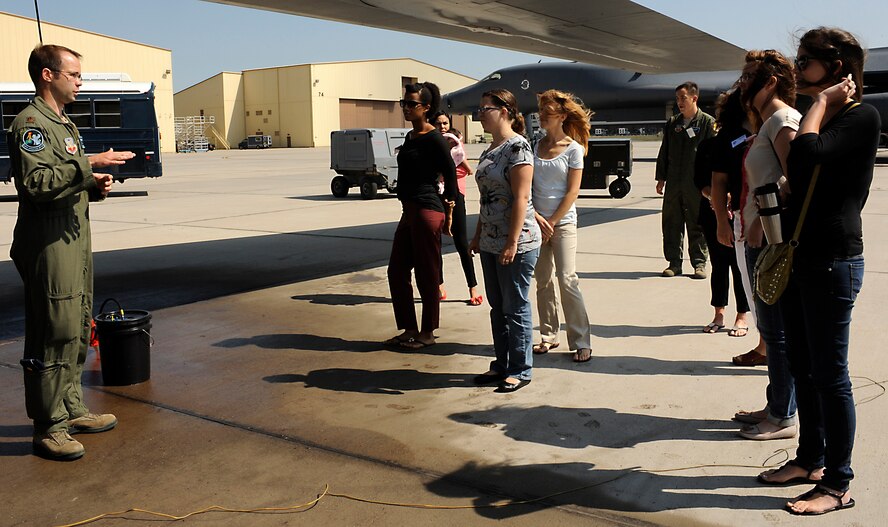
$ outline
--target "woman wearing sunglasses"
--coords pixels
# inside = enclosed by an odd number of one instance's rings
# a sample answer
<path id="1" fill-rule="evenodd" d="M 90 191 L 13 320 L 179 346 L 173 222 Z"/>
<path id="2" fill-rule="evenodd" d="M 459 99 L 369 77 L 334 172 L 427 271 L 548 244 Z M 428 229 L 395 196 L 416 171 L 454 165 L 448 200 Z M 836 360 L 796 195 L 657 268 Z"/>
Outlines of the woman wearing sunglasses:
<path id="1" fill-rule="evenodd" d="M 540 125 L 546 132 L 534 148 L 533 203 L 543 240 L 535 272 L 537 284 L 537 305 L 540 322 L 541 343 L 533 347 L 533 353 L 543 354 L 559 346 L 558 335 L 560 329 L 556 290 L 556 276 L 566 325 L 569 349 L 574 352 L 573 357 L 574 362 L 588 362 L 591 358 L 591 335 L 589 321 L 576 270 L 577 228 L 577 213 L 575 204 L 581 184 L 584 158 L 588 148 L 590 112 L 574 100 L 573 95 L 555 90 L 548 90 L 538 95 Z"/>
<path id="2" fill-rule="evenodd" d="M 813 184 L 812 197 L 802 221 L 789 285 L 780 299 L 786 332 L 790 367 L 795 379 L 801 429 L 795 459 L 780 469 L 773 477 L 803 483 L 817 483 L 814 488 L 786 504 L 791 513 L 808 515 L 819 514 L 854 506 L 848 487 L 854 475 L 850 463 L 857 421 L 848 368 L 851 311 L 862 285 L 864 267 L 861 211 L 867 198 L 872 180 L 880 128 L 880 116 L 872 106 L 861 104 L 865 53 L 856 38 L 845 30 L 822 27 L 805 32 L 800 41 L 796 58 L 799 92 L 814 98 L 791 145 L 788 161 L 788 180 L 792 191 L 783 223 L 785 240 L 794 233 L 809 189 Z M 821 479 L 811 477 L 819 467 L 824 467 Z M 813 175 L 820 166 L 816 181 Z"/>
<path id="3" fill-rule="evenodd" d="M 441 100 L 438 86 L 429 82 L 406 85 L 404 98 L 400 102 L 405 120 L 410 121 L 413 127 L 398 152 L 398 176 L 397 195 L 402 204 L 402 214 L 395 233 L 387 273 L 397 327 L 403 332 L 383 343 L 415 351 L 435 344 L 433 331 L 438 328 L 440 304 L 437 288 L 441 282 L 441 233 L 445 218 L 444 204 L 437 187 L 439 177 L 443 177 L 444 186 L 443 199 L 454 201 L 457 191 L 455 168 L 447 142 L 429 120 L 437 111 Z M 414 270 L 422 304 L 421 326 L 417 324 L 411 275 Z"/>
<path id="4" fill-rule="evenodd" d="M 484 130 L 493 136 L 491 146 L 480 156 L 475 175 L 480 193 L 480 218 L 469 250 L 481 254 L 481 262 L 489 304 L 495 356 L 487 373 L 476 376 L 475 382 L 479 384 L 499 383 L 498 392 L 514 392 L 531 382 L 533 325 L 529 292 L 531 280 L 541 244 L 541 235 L 530 199 L 533 174 L 533 155 L 529 144 L 521 134 L 524 130 L 524 121 L 513 94 L 507 90 L 496 89 L 484 93 L 477 114 Z"/>

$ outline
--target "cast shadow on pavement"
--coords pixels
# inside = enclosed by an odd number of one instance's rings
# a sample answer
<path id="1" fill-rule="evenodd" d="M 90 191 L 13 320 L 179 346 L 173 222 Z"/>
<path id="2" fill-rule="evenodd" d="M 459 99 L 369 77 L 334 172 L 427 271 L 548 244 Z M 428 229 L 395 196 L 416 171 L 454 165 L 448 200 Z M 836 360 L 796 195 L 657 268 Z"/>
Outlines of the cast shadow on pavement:
<path id="1" fill-rule="evenodd" d="M 694 333 L 702 333 L 699 327 L 695 326 L 682 325 L 658 326 L 616 325 L 602 325 L 590 324 L 592 334 L 597 337 L 604 338 L 639 337 L 660 337 L 674 335 L 682 335 Z"/>
<path id="2" fill-rule="evenodd" d="M 661 277 L 661 272 L 643 271 L 621 271 L 611 272 L 603 271 L 601 272 L 578 272 L 577 275 L 581 280 L 635 280 L 648 278 Z"/>
<path id="3" fill-rule="evenodd" d="M 285 199 L 326 202 L 337 202 L 347 200 L 365 201 L 358 190 L 356 188 L 346 196 L 341 198 L 336 197 L 331 194 L 296 196 L 289 196 Z M 397 199 L 396 194 L 388 193 L 384 191 L 380 191 L 373 199 L 375 200 L 384 199 Z"/>
<path id="4" fill-rule="evenodd" d="M 462 467 L 427 484 L 428 490 L 446 498 L 470 498 L 478 515 L 489 519 L 506 519 L 521 516 L 542 509 L 568 505 L 598 510 L 596 516 L 603 520 L 602 524 L 627 525 L 653 525 L 640 520 L 620 517 L 619 512 L 652 512 L 681 509 L 714 508 L 730 510 L 781 510 L 787 498 L 758 495 L 735 495 L 724 493 L 724 489 L 758 487 L 753 476 L 717 475 L 695 476 L 665 475 L 648 472 L 638 468 L 622 469 L 596 469 L 594 464 L 577 462 L 511 466 L 503 465 L 485 465 L 469 462 Z M 528 505 L 518 502 L 544 498 Z M 505 504 L 506 506 L 491 507 L 495 504 Z M 790 490 L 786 497 L 795 495 Z M 605 511 L 612 511 L 617 514 L 610 515 Z"/>
<path id="5" fill-rule="evenodd" d="M 577 225 L 580 229 L 587 227 L 643 217 L 661 213 L 660 209 L 643 209 L 619 207 L 615 206 L 587 207 L 577 205 Z"/>
<path id="6" fill-rule="evenodd" d="M 375 303 L 389 304 L 391 301 L 389 297 L 384 297 L 365 295 L 341 294 L 308 294 L 292 296 L 291 299 L 296 300 L 308 301 L 312 304 L 325 305 L 352 306 Z"/>
<path id="7" fill-rule="evenodd" d="M 400 395 L 407 391 L 450 388 L 478 388 L 473 382 L 474 374 L 437 373 L 429 373 L 406 369 L 373 371 L 345 368 L 331 368 L 311 371 L 305 375 L 297 374 L 283 374 L 267 376 L 262 379 L 270 383 L 303 383 L 305 388 L 318 388 L 327 390 L 377 394 Z"/>
<path id="8" fill-rule="evenodd" d="M 214 343 L 213 346 L 223 348 L 235 348 L 247 346 L 253 346 L 266 349 L 325 351 L 367 352 L 384 351 L 399 353 L 438 356 L 462 354 L 493 357 L 492 345 L 465 344 L 456 342 L 444 342 L 417 350 L 398 347 L 384 346 L 381 341 L 349 340 L 337 337 L 330 337 L 307 334 L 286 334 L 277 334 L 257 335 L 252 337 L 230 338 Z"/>
<path id="9" fill-rule="evenodd" d="M 19 425 L 0 425 L 0 437 L 24 437 L 31 438 L 33 431 L 33 426 L 30 424 L 23 424 Z"/>
<path id="10" fill-rule="evenodd" d="M 30 424 L 22 424 L 18 425 L 0 425 L 0 438 L 28 438 L 28 441 L 0 441 L 0 457 L 26 456 L 32 454 L 32 447 L 30 439 L 33 433 L 33 426 Z"/>
<path id="11" fill-rule="evenodd" d="M 29 456 L 33 454 L 32 444 L 30 440 L 26 442 L 0 442 L 0 457 L 12 457 Z"/>
<path id="12" fill-rule="evenodd" d="M 571 449 L 581 449 L 591 446 L 603 448 L 631 448 L 643 443 L 659 441 L 746 441 L 735 434 L 740 425 L 729 420 L 685 419 L 636 413 L 624 413 L 608 408 L 563 408 L 546 405 L 531 407 L 503 405 L 487 409 L 450 414 L 449 418 L 454 421 L 500 431 L 513 440 Z M 657 405 L 641 405 L 645 411 L 653 410 Z"/>
<path id="13" fill-rule="evenodd" d="M 593 347 L 592 359 L 587 363 L 576 363 L 572 361 L 573 352 L 556 353 L 560 348 L 543 355 L 534 357 L 534 369 L 555 368 L 610 375 L 678 375 L 701 376 L 723 375 L 732 376 L 767 376 L 767 369 L 760 369 L 732 366 L 728 360 L 722 361 L 696 360 L 691 361 L 681 360 L 665 360 L 642 356 L 618 356 L 596 355 Z"/>

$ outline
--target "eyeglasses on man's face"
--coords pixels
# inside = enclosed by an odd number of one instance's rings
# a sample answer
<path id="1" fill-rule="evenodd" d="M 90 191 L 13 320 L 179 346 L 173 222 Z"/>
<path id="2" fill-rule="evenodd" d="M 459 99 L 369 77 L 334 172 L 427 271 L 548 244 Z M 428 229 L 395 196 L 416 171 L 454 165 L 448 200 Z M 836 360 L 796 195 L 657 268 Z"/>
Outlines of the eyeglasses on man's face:
<path id="1" fill-rule="evenodd" d="M 400 108 L 406 108 L 412 110 L 418 106 L 423 104 L 421 101 L 401 99 L 399 102 Z"/>
<path id="2" fill-rule="evenodd" d="M 61 70 L 50 70 L 56 73 L 64 75 L 68 80 L 75 81 L 82 81 L 82 76 L 80 72 L 68 72 Z"/>

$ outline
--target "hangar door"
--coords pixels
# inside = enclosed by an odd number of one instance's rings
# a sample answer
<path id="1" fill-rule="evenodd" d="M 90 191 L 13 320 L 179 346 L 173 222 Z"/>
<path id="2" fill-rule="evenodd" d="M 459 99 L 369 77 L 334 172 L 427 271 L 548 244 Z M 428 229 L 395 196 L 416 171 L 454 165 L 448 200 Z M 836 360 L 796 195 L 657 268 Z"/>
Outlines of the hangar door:
<path id="1" fill-rule="evenodd" d="M 396 101 L 383 101 L 348 99 L 340 99 L 339 107 L 340 113 L 340 129 L 357 128 L 402 128 L 411 126 L 403 119 L 403 114 Z"/>

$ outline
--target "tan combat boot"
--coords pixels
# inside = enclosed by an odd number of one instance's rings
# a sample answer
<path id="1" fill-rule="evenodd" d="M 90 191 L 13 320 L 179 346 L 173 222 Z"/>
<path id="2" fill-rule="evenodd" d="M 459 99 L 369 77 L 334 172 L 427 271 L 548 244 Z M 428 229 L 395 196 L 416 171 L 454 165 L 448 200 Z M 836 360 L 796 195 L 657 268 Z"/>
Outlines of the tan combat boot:
<path id="1" fill-rule="evenodd" d="M 32 442 L 35 454 L 48 459 L 66 461 L 78 459 L 85 454 L 85 450 L 82 444 L 75 440 L 64 430 L 48 433 L 35 433 Z"/>
<path id="2" fill-rule="evenodd" d="M 103 432 L 114 428 L 118 422 L 116 417 L 112 414 L 98 414 L 88 413 L 82 416 L 70 419 L 66 422 L 71 434 L 82 433 L 94 433 Z"/>

